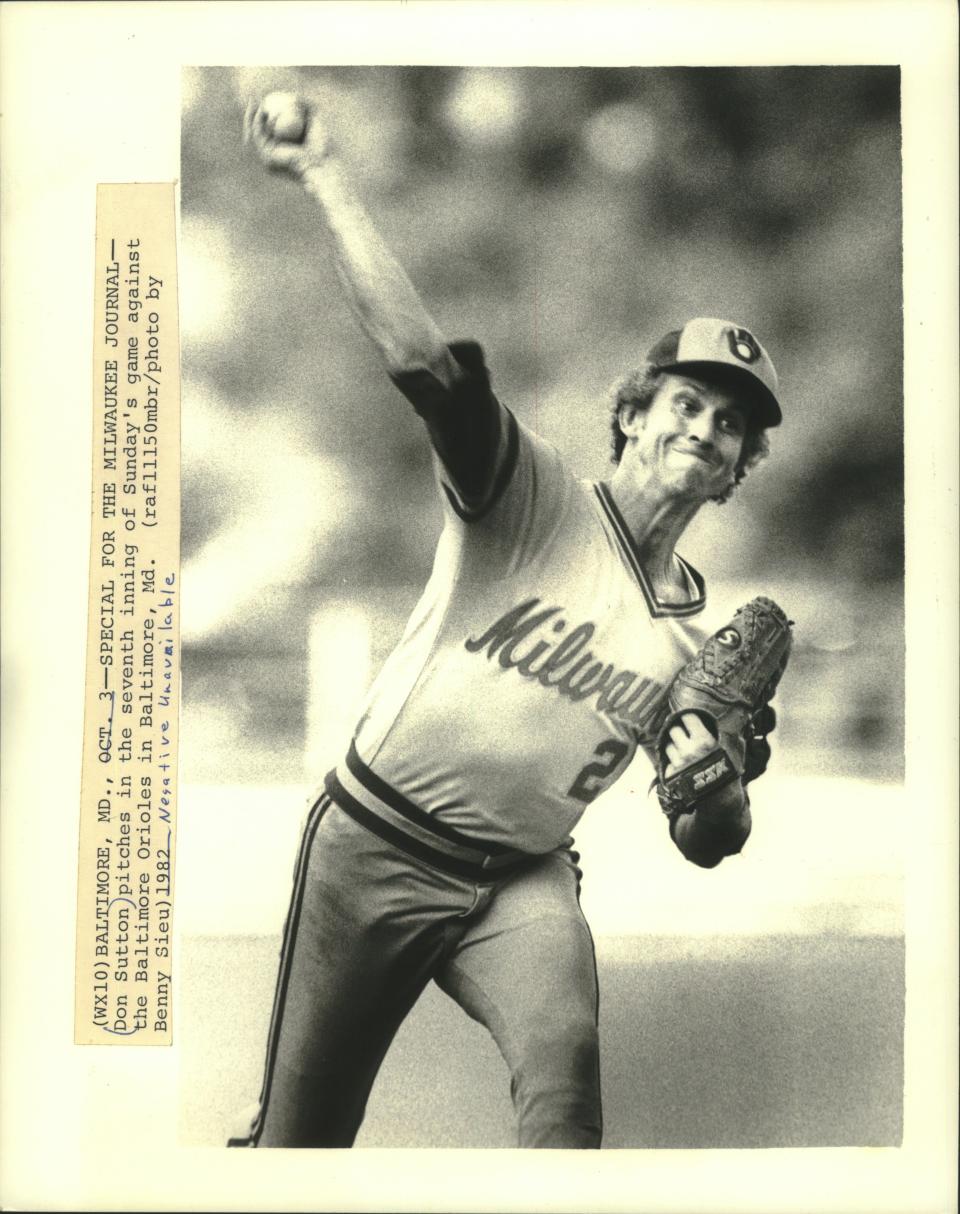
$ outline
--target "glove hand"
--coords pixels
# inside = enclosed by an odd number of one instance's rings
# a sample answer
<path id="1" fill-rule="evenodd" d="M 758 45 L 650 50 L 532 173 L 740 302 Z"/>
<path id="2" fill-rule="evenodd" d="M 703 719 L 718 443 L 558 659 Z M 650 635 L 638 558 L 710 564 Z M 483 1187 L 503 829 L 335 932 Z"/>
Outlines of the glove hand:
<path id="1" fill-rule="evenodd" d="M 662 808 L 669 815 L 689 813 L 702 806 L 720 814 L 743 804 L 743 790 L 740 778 L 742 767 L 742 749 L 739 738 L 726 738 L 721 735 L 715 718 L 703 710 L 676 711 L 664 724 L 658 742 L 658 774 L 657 789 Z"/>
<path id="2" fill-rule="evenodd" d="M 681 714 L 666 732 L 662 742 L 663 756 L 668 762 L 663 771 L 664 778 L 670 778 L 716 749 L 717 743 L 715 735 L 710 731 L 701 717 L 696 712 L 686 712 Z"/>
<path id="3" fill-rule="evenodd" d="M 279 138 L 275 132 L 271 114 L 262 102 L 252 101 L 247 108 L 244 120 L 244 141 L 252 145 L 263 164 L 271 171 L 285 174 L 300 181 L 310 169 L 318 167 L 333 155 L 333 146 L 329 130 L 316 110 L 302 98 L 297 98 L 305 119 L 305 129 L 301 139 Z"/>
<path id="4" fill-rule="evenodd" d="M 770 704 L 791 652 L 791 623 L 776 602 L 759 595 L 739 609 L 729 623 L 709 638 L 694 657 L 677 673 L 667 692 L 666 714 L 656 746 L 657 788 L 662 808 L 671 819 L 702 808 L 719 816 L 744 802 L 744 784 L 764 773 L 769 755 L 767 736 L 777 721 Z"/>

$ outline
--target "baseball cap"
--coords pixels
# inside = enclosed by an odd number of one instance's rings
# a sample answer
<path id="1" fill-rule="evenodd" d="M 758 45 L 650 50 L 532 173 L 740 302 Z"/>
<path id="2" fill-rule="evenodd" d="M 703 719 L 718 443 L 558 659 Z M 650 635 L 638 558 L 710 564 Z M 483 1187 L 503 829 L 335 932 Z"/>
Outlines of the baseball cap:
<path id="1" fill-rule="evenodd" d="M 659 370 L 670 371 L 712 366 L 724 366 L 735 372 L 755 390 L 750 396 L 759 420 L 764 427 L 778 426 L 783 418 L 777 398 L 778 376 L 769 355 L 748 329 L 731 321 L 715 318 L 696 318 L 687 322 L 683 328 L 666 334 L 649 352 L 646 360 Z"/>

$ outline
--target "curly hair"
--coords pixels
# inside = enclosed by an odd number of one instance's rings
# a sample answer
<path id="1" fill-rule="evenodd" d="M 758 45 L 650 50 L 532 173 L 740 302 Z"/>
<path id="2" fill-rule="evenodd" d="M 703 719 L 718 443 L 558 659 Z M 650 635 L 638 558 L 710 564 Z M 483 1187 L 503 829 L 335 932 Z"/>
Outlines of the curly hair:
<path id="1" fill-rule="evenodd" d="M 641 412 L 647 412 L 666 372 L 648 363 L 644 363 L 614 384 L 610 392 L 612 461 L 619 465 L 626 443 L 626 436 L 619 425 L 620 411 L 625 405 L 631 405 Z M 720 505 L 728 500 L 747 473 L 769 455 L 769 441 L 765 428 L 752 423 L 748 415 L 742 450 L 735 471 L 735 480 L 725 492 L 711 499 Z M 733 382 L 742 387 L 742 376 L 734 380 L 724 375 L 723 368 L 711 367 L 703 373 L 708 380 L 722 386 L 728 386 Z"/>

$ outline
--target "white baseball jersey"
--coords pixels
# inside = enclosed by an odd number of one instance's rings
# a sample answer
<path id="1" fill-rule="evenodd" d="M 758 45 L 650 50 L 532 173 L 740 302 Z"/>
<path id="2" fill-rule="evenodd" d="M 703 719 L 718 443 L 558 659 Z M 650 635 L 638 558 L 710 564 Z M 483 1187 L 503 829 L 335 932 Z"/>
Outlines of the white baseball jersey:
<path id="1" fill-rule="evenodd" d="M 349 755 L 327 782 L 380 813 L 392 804 L 412 803 L 439 823 L 477 840 L 541 854 L 563 843 L 588 803 L 624 773 L 638 746 L 654 740 L 668 682 L 706 639 L 697 619 L 705 605 L 704 583 L 694 569 L 678 558 L 689 588 L 686 602 L 667 604 L 657 600 L 608 487 L 575 480 L 551 446 L 518 422 L 492 395 L 478 345 L 451 346 L 465 373 L 451 393 L 426 373 L 397 379 L 430 428 L 446 517 L 429 581 L 400 641 L 369 692 Z"/>

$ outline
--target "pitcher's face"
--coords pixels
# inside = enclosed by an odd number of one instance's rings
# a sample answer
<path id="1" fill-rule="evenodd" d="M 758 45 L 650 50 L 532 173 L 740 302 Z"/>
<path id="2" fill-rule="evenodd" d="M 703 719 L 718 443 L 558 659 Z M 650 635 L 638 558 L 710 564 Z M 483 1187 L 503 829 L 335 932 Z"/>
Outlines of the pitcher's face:
<path id="1" fill-rule="evenodd" d="M 642 412 L 625 410 L 620 424 L 628 439 L 623 458 L 634 462 L 647 478 L 652 474 L 667 488 L 687 492 L 705 500 L 722 494 L 733 483 L 746 432 L 746 415 L 735 392 L 689 375 L 668 372 L 664 377 L 648 409 Z"/>

